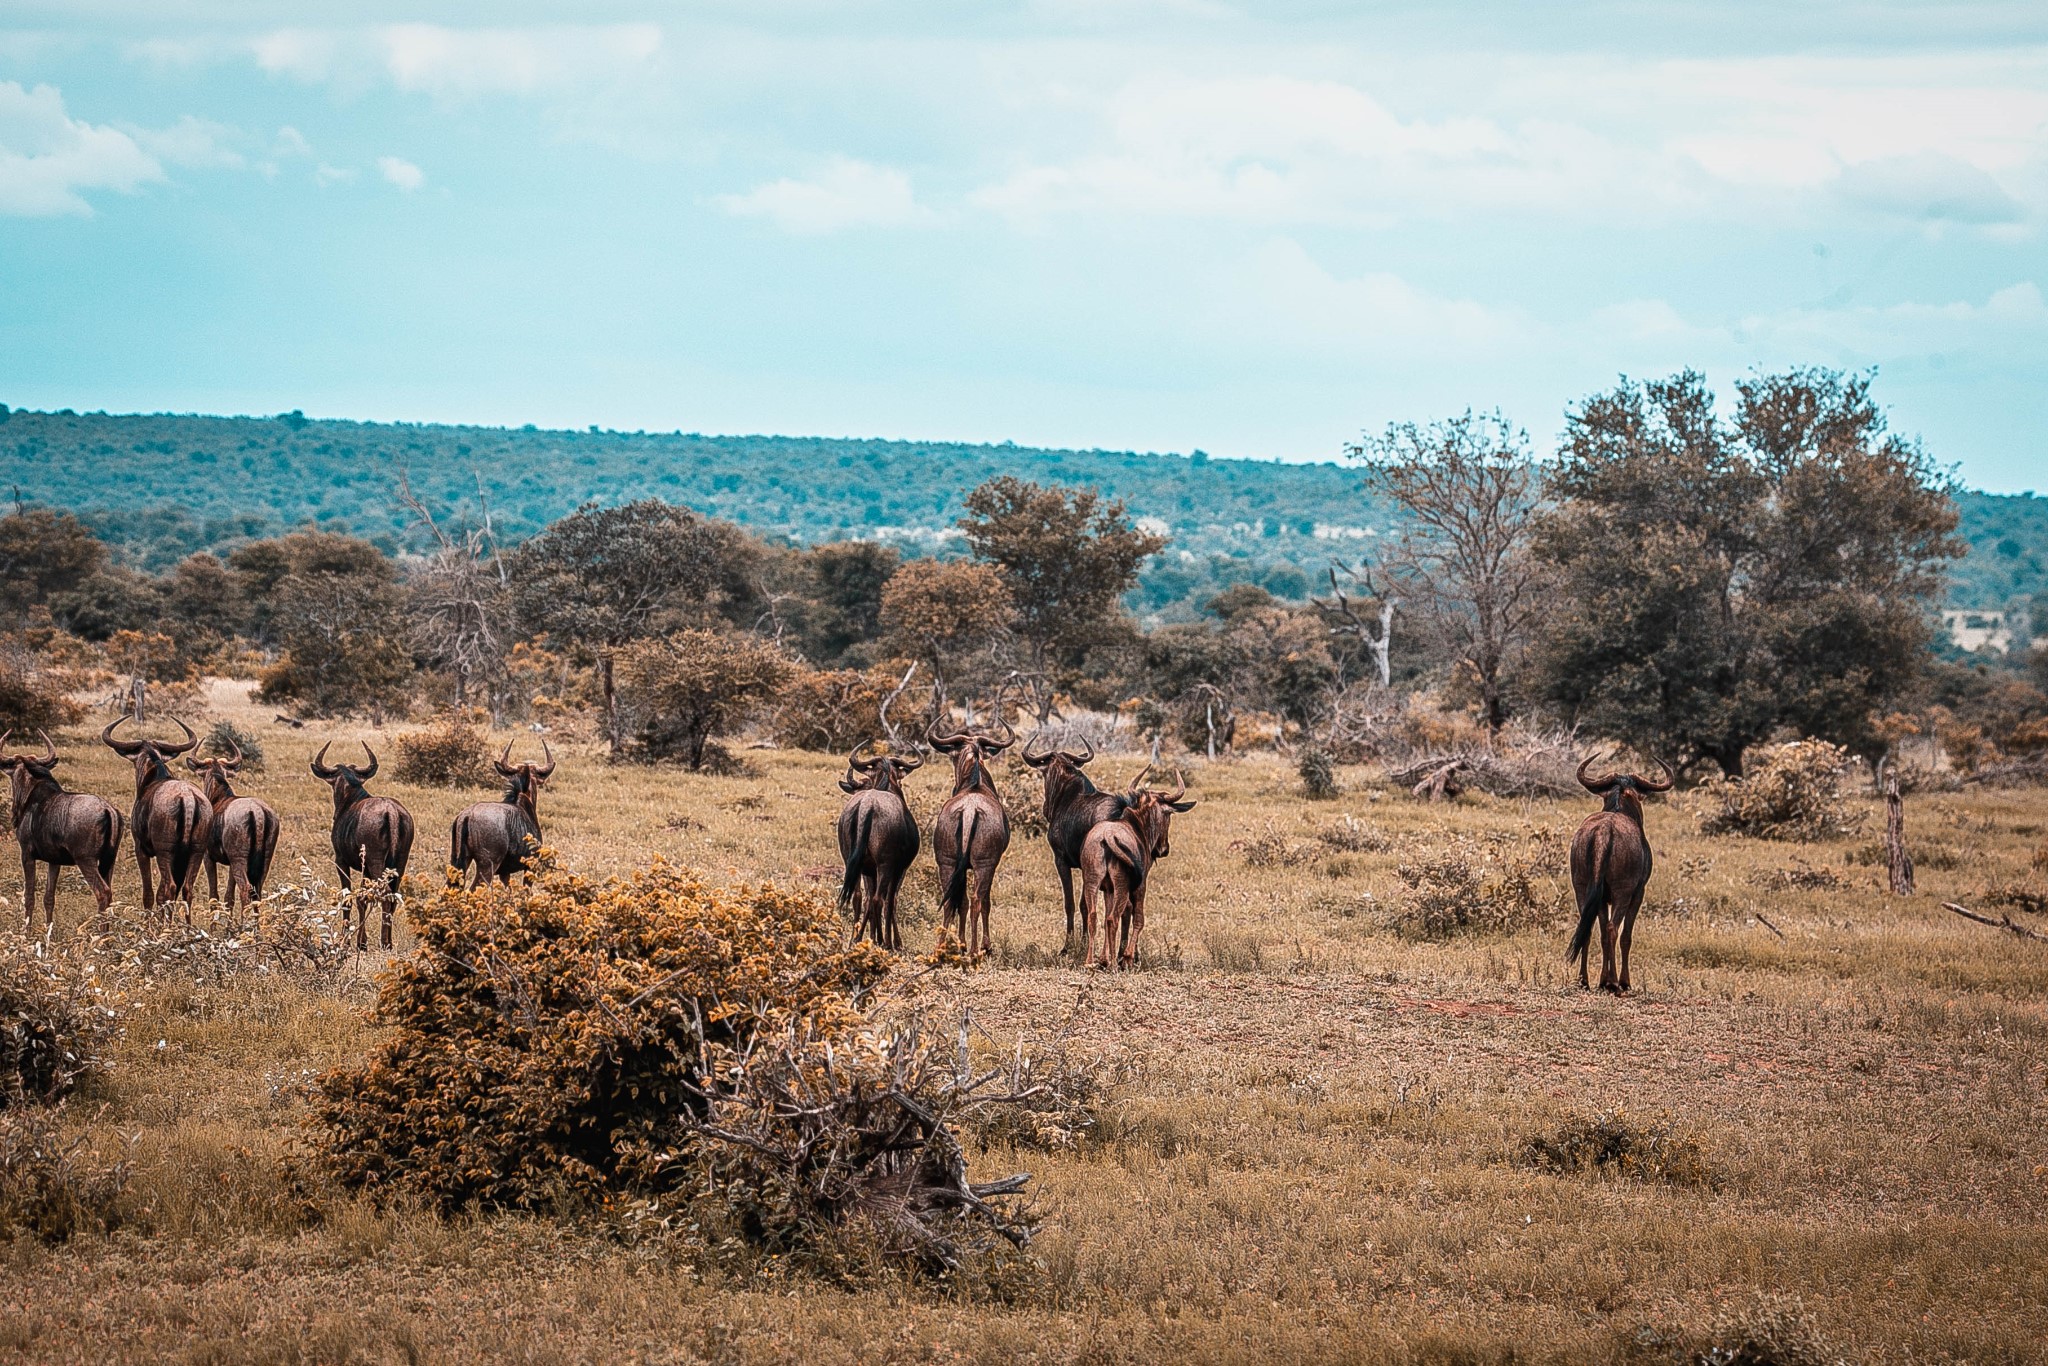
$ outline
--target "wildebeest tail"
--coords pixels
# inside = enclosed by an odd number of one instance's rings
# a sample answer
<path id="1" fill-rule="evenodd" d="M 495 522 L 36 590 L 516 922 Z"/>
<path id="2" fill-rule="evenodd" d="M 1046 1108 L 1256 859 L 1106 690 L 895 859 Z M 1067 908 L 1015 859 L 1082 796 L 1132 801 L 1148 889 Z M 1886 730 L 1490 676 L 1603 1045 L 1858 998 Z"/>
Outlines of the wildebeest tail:
<path id="1" fill-rule="evenodd" d="M 466 830 L 466 818 L 459 817 L 451 824 L 450 847 L 450 865 L 458 872 L 466 871 L 471 861 L 471 856 L 467 847 Z"/>
<path id="2" fill-rule="evenodd" d="M 251 886 L 259 889 L 264 885 L 269 861 L 274 845 L 274 836 L 265 813 L 259 809 L 251 809 L 248 813 L 246 872 Z"/>
<path id="3" fill-rule="evenodd" d="M 118 813 L 109 808 L 102 811 L 100 818 L 99 852 L 97 862 L 99 874 L 103 881 L 110 878 L 115 864 L 121 837 L 121 818 Z"/>
<path id="4" fill-rule="evenodd" d="M 864 799 L 856 811 L 853 837 L 846 849 L 842 884 L 838 902 L 842 909 L 851 903 L 857 891 L 860 871 L 865 860 L 870 829 L 873 818 L 872 805 Z"/>
<path id="5" fill-rule="evenodd" d="M 959 837 L 956 845 L 957 859 L 942 900 L 942 905 L 949 908 L 965 906 L 967 881 L 971 868 L 970 856 L 975 820 L 979 810 L 970 803 L 960 817 Z"/>
<path id="6" fill-rule="evenodd" d="M 184 800 L 176 802 L 177 826 L 171 849 L 171 873 L 173 886 L 182 892 L 192 863 L 192 857 L 195 851 L 188 836 L 192 828 L 196 827 L 196 819 L 188 820 L 188 815 L 197 817 Z"/>
<path id="7" fill-rule="evenodd" d="M 1596 877 L 1581 903 L 1580 918 L 1567 950 L 1566 963 L 1582 962 L 1589 953 L 1590 942 L 1594 927 L 1607 903 L 1608 895 L 1603 877 Z"/>

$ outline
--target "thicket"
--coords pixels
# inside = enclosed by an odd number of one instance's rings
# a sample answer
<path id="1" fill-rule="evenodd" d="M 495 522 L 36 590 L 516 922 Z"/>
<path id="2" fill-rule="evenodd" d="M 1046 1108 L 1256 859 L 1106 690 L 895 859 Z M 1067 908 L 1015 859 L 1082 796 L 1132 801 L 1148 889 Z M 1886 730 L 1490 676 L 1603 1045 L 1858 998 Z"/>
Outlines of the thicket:
<path id="1" fill-rule="evenodd" d="M 1844 748 L 1819 740 L 1808 740 L 1763 748 L 1753 754 L 1749 773 L 1738 779 L 1718 779 L 1707 784 L 1703 795 L 1709 807 L 1700 824 L 1706 834 L 1737 834 L 1772 840 L 1809 841 L 1848 836 L 1860 828 L 1861 817 L 1848 809 L 1842 787 L 1851 759 Z"/>

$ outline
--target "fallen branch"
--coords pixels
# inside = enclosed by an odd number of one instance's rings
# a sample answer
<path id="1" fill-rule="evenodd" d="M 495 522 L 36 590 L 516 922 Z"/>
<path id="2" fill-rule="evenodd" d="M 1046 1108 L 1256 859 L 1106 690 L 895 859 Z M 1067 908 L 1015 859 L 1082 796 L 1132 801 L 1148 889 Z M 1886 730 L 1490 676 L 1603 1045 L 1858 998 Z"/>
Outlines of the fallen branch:
<path id="1" fill-rule="evenodd" d="M 1782 941 L 1786 939 L 1786 935 L 1760 912 L 1755 912 L 1755 917 L 1758 922 Z"/>
<path id="2" fill-rule="evenodd" d="M 1996 918 L 1986 916 L 1954 903 L 1942 903 L 1944 908 L 1966 919 L 1995 928 L 2002 928 L 2020 937 L 2048 943 L 2048 935 L 2017 923 L 2009 915 L 2002 913 Z"/>

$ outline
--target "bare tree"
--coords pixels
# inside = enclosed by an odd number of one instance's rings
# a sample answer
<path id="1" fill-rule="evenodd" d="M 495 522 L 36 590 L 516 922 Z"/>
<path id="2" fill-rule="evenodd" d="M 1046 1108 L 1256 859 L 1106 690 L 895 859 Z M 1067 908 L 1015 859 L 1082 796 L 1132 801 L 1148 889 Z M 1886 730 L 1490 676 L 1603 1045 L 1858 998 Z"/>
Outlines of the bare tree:
<path id="1" fill-rule="evenodd" d="M 1369 651 L 1374 663 L 1378 688 L 1390 688 L 1391 623 L 1399 598 L 1374 583 L 1370 566 L 1362 563 L 1356 570 L 1338 560 L 1326 570 L 1331 589 L 1331 599 L 1310 599 L 1332 633 L 1354 637 Z M 1363 590 L 1364 600 L 1355 605 L 1339 584 L 1339 569 Z M 1359 608 L 1378 602 L 1377 626 L 1360 614 Z"/>
<path id="2" fill-rule="evenodd" d="M 1397 424 L 1346 449 L 1349 456 L 1366 464 L 1372 484 L 1396 503 L 1406 523 L 1384 563 L 1430 627 L 1444 639 L 1479 695 L 1482 716 L 1490 731 L 1498 732 L 1509 716 L 1503 681 L 1523 650 L 1533 605 L 1530 541 L 1538 485 L 1525 431 L 1512 427 L 1500 413 L 1476 414 L 1469 410 L 1459 417 L 1426 425 Z"/>
<path id="3" fill-rule="evenodd" d="M 466 705 L 473 690 L 481 689 L 496 724 L 502 721 L 506 676 L 505 659 L 510 647 L 508 586 L 509 576 L 492 529 L 488 504 L 479 475 L 478 494 L 483 510 L 482 525 L 463 531 L 458 539 L 444 530 L 410 485 L 408 475 L 401 470 L 396 496 L 434 538 L 438 546 L 410 576 L 411 628 L 417 648 L 455 674 L 457 703 Z"/>

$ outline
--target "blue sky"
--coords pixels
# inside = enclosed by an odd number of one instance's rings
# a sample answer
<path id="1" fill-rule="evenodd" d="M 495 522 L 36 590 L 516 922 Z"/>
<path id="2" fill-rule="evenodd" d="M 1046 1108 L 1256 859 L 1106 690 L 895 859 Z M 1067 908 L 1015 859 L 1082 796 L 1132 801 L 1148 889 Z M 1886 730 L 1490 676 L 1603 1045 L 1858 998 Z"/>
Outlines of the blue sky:
<path id="1" fill-rule="evenodd" d="M 1497 405 L 1547 443 L 1570 402 L 1628 375 L 1702 367 L 1724 391 L 1753 367 L 1874 367 L 1893 421 L 1974 485 L 2000 491 L 2042 487 L 2048 435 L 2048 4 L 1344 4 L 1314 0 L 1025 0 L 1021 3 L 415 4 L 11 0 L 0 12 L 0 400 L 20 406 L 307 414 L 384 419 L 964 439 L 1320 460 L 1383 423 Z"/>

